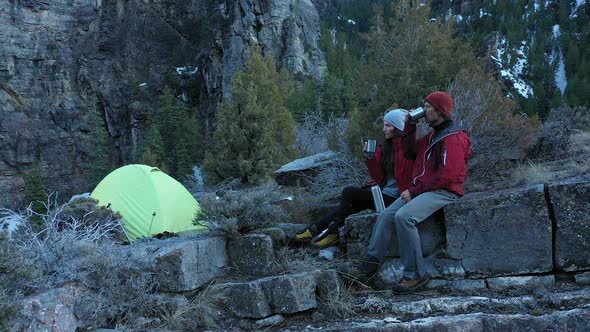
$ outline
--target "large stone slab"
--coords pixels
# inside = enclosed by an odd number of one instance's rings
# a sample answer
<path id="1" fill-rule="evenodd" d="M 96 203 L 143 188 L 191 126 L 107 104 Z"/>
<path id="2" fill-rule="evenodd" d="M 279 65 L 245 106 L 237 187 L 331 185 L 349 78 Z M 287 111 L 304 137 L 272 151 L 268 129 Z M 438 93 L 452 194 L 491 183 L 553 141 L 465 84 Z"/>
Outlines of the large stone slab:
<path id="1" fill-rule="evenodd" d="M 490 278 L 486 279 L 487 284 L 489 289 L 495 291 L 500 291 L 512 289 L 525 290 L 533 290 L 541 288 L 549 288 L 555 286 L 555 277 L 552 275 L 548 275 L 546 276 L 529 276 L 507 277 Z"/>
<path id="2" fill-rule="evenodd" d="M 190 237 L 173 238 L 162 240 L 152 239 L 135 243 L 125 248 L 123 253 L 144 264 L 149 273 L 153 273 L 154 280 L 159 286 L 159 291 L 170 292 L 183 292 L 197 289 L 222 273 L 222 269 L 227 266 L 228 260 L 226 250 L 226 240 L 220 237 L 195 236 L 197 237 Z"/>
<path id="3" fill-rule="evenodd" d="M 236 267 L 239 271 L 248 275 L 255 276 L 263 275 L 267 272 L 270 265 L 274 260 L 274 255 L 273 242 L 270 236 L 259 234 L 250 234 L 231 239 L 228 243 L 227 249 L 231 264 Z"/>
<path id="4" fill-rule="evenodd" d="M 441 278 L 449 280 L 461 279 L 465 277 L 465 273 L 459 261 L 448 259 L 443 259 L 435 258 L 435 254 L 425 258 L 424 260 L 426 267 L 426 273 L 432 278 Z M 394 283 L 396 283 L 403 277 L 403 265 L 398 257 L 391 259 L 386 259 L 380 267 L 376 279 L 388 287 Z"/>
<path id="5" fill-rule="evenodd" d="M 556 267 L 568 271 L 578 271 L 590 269 L 590 181 L 566 181 L 548 186 L 549 197 L 553 207 L 556 221 L 555 244 L 555 261 Z"/>
<path id="6" fill-rule="evenodd" d="M 21 308 L 18 313 L 16 318 L 12 323 L 11 331 L 29 331 L 33 332 L 44 331 L 75 331 L 83 326 L 82 322 L 75 316 L 75 304 L 77 296 L 83 291 L 80 287 L 73 284 L 69 284 L 59 288 L 52 289 L 40 294 L 28 297 L 20 302 Z"/>
<path id="7" fill-rule="evenodd" d="M 302 158 L 298 159 L 284 165 L 274 172 L 274 176 L 277 183 L 287 186 L 301 185 L 305 185 L 309 184 L 311 179 L 317 175 L 319 171 L 337 162 L 337 153 L 329 151 Z"/>
<path id="8" fill-rule="evenodd" d="M 316 288 L 323 288 L 331 284 L 331 278 L 329 274 L 312 271 L 308 273 L 300 273 L 269 277 L 247 282 L 237 282 L 214 285 L 209 291 L 214 300 L 221 303 L 234 314 L 241 318 L 263 318 L 273 314 L 290 314 L 303 311 L 317 307 Z"/>
<path id="9" fill-rule="evenodd" d="M 466 273 L 471 275 L 498 276 L 552 271 L 552 227 L 544 194 L 543 185 L 491 193 L 482 193 L 467 195 L 456 202 L 445 207 L 445 220 L 448 258 L 460 260 Z"/>
<path id="10" fill-rule="evenodd" d="M 352 259 L 362 259 L 365 255 L 370 241 L 372 229 L 376 222 L 378 216 L 377 212 L 367 214 L 356 214 L 348 217 L 345 222 L 346 226 L 346 245 L 348 257 Z M 443 245 L 445 241 L 445 231 L 442 212 L 437 212 L 418 225 L 418 230 L 420 235 L 422 252 L 424 256 L 430 256 L 435 250 Z M 399 257 L 399 246 L 396 234 L 394 233 L 391 240 L 387 256 L 392 257 Z"/>
<path id="11" fill-rule="evenodd" d="M 214 301 L 222 303 L 228 310 L 238 317 L 243 318 L 263 318 L 273 314 L 261 284 L 255 280 L 251 282 L 238 282 L 219 284 L 212 286 L 208 291 Z"/>

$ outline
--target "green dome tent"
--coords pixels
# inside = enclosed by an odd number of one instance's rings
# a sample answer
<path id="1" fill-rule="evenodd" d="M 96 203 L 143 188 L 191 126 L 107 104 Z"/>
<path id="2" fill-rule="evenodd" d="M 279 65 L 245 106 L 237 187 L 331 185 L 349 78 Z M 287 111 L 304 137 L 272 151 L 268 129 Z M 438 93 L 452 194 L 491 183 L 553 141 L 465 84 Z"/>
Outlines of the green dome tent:
<path id="1" fill-rule="evenodd" d="M 197 202 L 182 184 L 155 167 L 135 164 L 122 167 L 115 170 L 106 176 L 97 186 L 92 193 L 91 197 L 98 200 L 100 205 L 109 207 L 114 211 L 120 213 L 124 220 L 124 227 L 130 242 L 142 237 L 147 237 L 167 231 L 175 233 L 190 230 L 199 230 L 207 228 L 201 225 L 193 225 L 193 221 L 200 208 Z"/>

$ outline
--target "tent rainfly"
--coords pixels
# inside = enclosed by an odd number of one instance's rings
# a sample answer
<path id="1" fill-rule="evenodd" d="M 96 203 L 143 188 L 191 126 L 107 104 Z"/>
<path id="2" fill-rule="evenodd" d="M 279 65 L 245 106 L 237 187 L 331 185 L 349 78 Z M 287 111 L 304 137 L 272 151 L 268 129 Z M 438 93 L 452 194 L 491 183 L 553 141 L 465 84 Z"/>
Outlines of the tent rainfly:
<path id="1" fill-rule="evenodd" d="M 144 165 L 135 164 L 121 167 L 113 171 L 104 178 L 92 192 L 91 197 L 98 200 L 99 205 L 110 207 L 114 211 L 120 213 L 124 220 L 124 227 L 130 243 L 141 237 L 149 237 L 164 232 L 171 232 L 175 233 L 192 230 L 202 230 L 207 227 L 200 225 L 193 225 L 193 221 L 200 211 L 198 203 L 183 185 L 157 168 Z"/>

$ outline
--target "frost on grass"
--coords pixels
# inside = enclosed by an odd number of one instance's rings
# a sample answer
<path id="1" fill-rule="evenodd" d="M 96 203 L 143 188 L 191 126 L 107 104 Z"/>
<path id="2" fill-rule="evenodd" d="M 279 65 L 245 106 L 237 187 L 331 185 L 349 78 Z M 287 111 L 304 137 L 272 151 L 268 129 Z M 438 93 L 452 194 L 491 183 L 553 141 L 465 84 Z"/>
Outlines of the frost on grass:
<path id="1" fill-rule="evenodd" d="M 76 317 L 89 327 L 123 327 L 127 330 L 165 329 L 172 330 L 195 330 L 198 326 L 207 327 L 205 319 L 210 323 L 213 319 L 189 314 L 191 308 L 202 307 L 204 302 L 197 300 L 188 301 L 155 292 L 157 286 L 149 270 L 121 253 L 124 229 L 118 215 L 96 206 L 96 202 L 88 198 L 63 205 L 58 204 L 55 195 L 50 195 L 44 204 L 46 213 L 35 212 L 31 205 L 22 212 L 0 209 L 0 229 L 11 229 L 10 233 L 5 231 L 0 234 L 0 329 L 11 325 L 11 321 L 17 318 L 19 303 L 24 297 L 69 283 L 78 284 L 83 291 L 75 300 Z"/>

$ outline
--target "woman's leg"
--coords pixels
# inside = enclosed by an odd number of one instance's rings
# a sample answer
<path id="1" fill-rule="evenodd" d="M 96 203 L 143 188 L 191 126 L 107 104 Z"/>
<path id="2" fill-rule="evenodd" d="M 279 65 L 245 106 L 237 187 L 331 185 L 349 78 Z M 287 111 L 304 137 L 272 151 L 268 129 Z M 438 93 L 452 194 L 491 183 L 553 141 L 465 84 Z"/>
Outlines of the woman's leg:
<path id="1" fill-rule="evenodd" d="M 322 218 L 322 219 L 314 224 L 317 230 L 321 231 L 327 228 L 333 221 L 336 229 L 343 226 L 345 218 L 350 215 L 366 209 L 374 209 L 374 205 L 372 195 L 370 189 L 366 188 L 350 187 L 346 187 L 342 192 L 340 203 L 340 205 L 336 210 Z"/>

